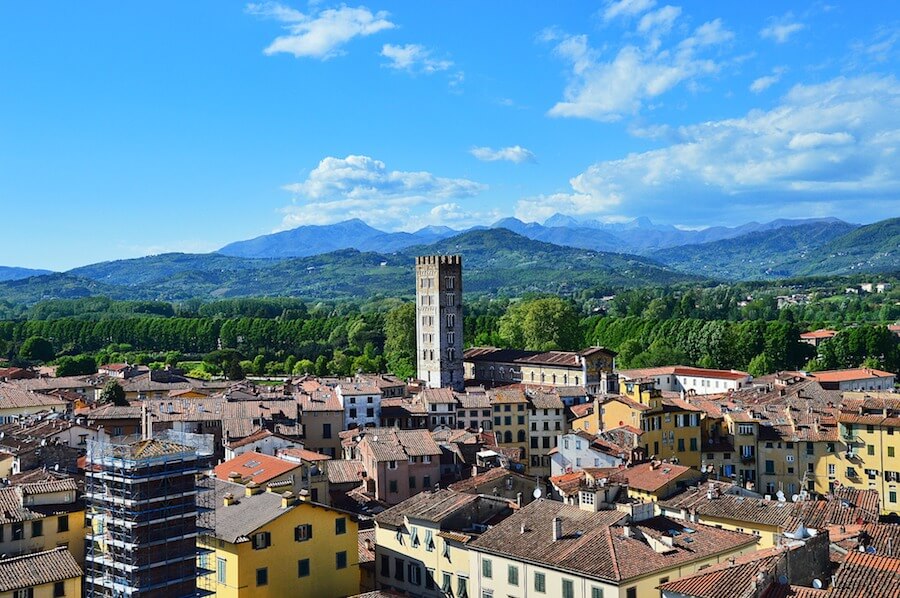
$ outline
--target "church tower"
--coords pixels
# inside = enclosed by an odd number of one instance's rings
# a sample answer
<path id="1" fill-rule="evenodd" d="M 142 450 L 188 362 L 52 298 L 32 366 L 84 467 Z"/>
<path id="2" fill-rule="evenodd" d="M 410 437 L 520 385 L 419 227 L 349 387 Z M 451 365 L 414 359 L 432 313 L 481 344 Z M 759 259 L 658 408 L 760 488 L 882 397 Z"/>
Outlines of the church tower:
<path id="1" fill-rule="evenodd" d="M 450 387 L 459 390 L 464 389 L 462 298 L 462 259 L 460 255 L 434 255 L 416 257 L 416 313 L 417 377 L 425 382 L 428 388 Z"/>

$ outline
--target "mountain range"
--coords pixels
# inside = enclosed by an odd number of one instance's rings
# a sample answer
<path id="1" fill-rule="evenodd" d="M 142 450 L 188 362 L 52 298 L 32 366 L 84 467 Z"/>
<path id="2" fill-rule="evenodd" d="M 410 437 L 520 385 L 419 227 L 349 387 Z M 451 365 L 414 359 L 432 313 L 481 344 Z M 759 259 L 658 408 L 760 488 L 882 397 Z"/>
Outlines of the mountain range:
<path id="1" fill-rule="evenodd" d="M 526 223 L 516 218 L 504 218 L 489 226 L 460 231 L 445 227 L 427 227 L 414 232 L 386 232 L 373 228 L 358 218 L 329 225 L 309 225 L 228 244 L 217 252 L 234 257 L 265 258 L 305 257 L 342 249 L 355 249 L 363 251 L 393 252 L 417 245 L 428 244 L 472 230 L 487 228 L 504 228 L 531 239 L 555 244 L 594 250 L 648 255 L 657 250 L 672 247 L 710 242 L 737 237 L 745 234 L 814 223 L 847 224 L 835 218 L 790 220 L 782 219 L 764 223 L 751 222 L 737 227 L 712 227 L 700 230 L 683 230 L 671 225 L 658 225 L 643 217 L 621 223 L 604 223 L 594 220 L 577 220 L 569 216 L 557 214 L 540 223 Z"/>
<path id="2" fill-rule="evenodd" d="M 412 233 L 385 233 L 356 220 L 320 227 L 304 227 L 229 245 L 219 252 L 206 254 L 173 253 L 87 265 L 62 273 L 37 272 L 21 279 L 12 268 L 14 278 L 0 282 L 0 300 L 29 304 L 48 298 L 72 298 L 101 295 L 116 299 L 180 300 L 194 298 L 253 296 L 295 296 L 313 299 L 359 298 L 377 296 L 407 296 L 413 292 L 413 265 L 415 255 L 460 253 L 464 256 L 466 292 L 515 296 L 530 292 L 567 293 L 594 286 L 611 291 L 616 289 L 715 280 L 773 279 L 812 275 L 900 272 L 900 217 L 862 226 L 833 219 L 787 220 L 702 231 L 686 231 L 641 220 L 619 224 L 571 221 L 565 216 L 555 216 L 541 225 L 507 218 L 488 228 L 472 229 L 462 233 L 435 226 Z M 639 248 L 640 255 L 623 251 L 625 244 Z M 693 242 L 672 245 L 679 237 Z M 350 242 L 361 247 L 340 247 Z M 291 256 L 299 251 L 310 255 Z"/>

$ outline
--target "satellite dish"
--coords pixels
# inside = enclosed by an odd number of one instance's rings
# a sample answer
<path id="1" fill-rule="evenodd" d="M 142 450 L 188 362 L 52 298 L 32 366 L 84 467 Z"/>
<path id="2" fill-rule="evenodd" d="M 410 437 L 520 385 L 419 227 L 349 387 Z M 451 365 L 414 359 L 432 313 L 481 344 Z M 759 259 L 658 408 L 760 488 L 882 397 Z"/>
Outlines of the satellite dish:
<path id="1" fill-rule="evenodd" d="M 800 495 L 798 494 L 794 494 L 792 497 L 792 502 L 798 502 L 800 499 Z"/>
<path id="2" fill-rule="evenodd" d="M 786 498 L 784 493 L 782 492 L 784 491 L 779 490 L 776 494 L 777 498 L 779 502 L 786 502 Z"/>
<path id="3" fill-rule="evenodd" d="M 823 587 L 823 582 L 819 579 L 817 578 L 812 580 L 812 587 L 816 589 L 822 589 Z"/>
<path id="4" fill-rule="evenodd" d="M 788 577 L 784 575 L 780 575 L 778 578 L 778 583 L 782 585 L 786 585 L 788 582 Z"/>
<path id="5" fill-rule="evenodd" d="M 483 427 L 479 427 L 478 429 L 478 433 L 481 434 L 484 432 L 484 428 Z"/>
<path id="6" fill-rule="evenodd" d="M 542 496 L 542 492 L 540 488 L 535 488 L 535 489 L 532 494 L 534 498 L 534 499 L 538 499 Z"/>
<path id="7" fill-rule="evenodd" d="M 866 553 L 870 554 L 871 555 L 875 555 L 877 551 L 875 547 L 873 546 L 868 546 L 866 549 Z"/>

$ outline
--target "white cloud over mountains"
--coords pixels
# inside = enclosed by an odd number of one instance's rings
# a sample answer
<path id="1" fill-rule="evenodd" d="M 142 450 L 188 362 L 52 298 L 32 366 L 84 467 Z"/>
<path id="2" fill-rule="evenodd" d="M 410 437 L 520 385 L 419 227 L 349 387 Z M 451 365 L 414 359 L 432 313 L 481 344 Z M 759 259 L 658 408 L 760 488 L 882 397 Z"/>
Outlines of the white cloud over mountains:
<path id="1" fill-rule="evenodd" d="M 592 47 L 586 35 L 567 34 L 554 30 L 545 31 L 541 37 L 543 41 L 555 43 L 554 53 L 566 62 L 570 68 L 569 81 L 564 91 L 564 98 L 549 110 L 550 116 L 587 118 L 607 122 L 619 121 L 625 116 L 637 114 L 645 104 L 678 86 L 718 72 L 721 66 L 714 57 L 720 46 L 734 38 L 733 33 L 718 19 L 706 22 L 669 44 L 663 44 L 663 38 L 670 34 L 681 13 L 681 8 L 669 5 L 648 13 L 655 5 L 654 1 L 623 0 L 608 4 L 602 14 L 604 21 L 622 17 L 639 18 L 636 31 L 644 38 L 645 44 L 624 43 L 612 55 Z"/>
<path id="2" fill-rule="evenodd" d="M 671 216 L 673 204 L 679 206 L 682 223 L 707 222 L 721 213 L 743 217 L 832 213 L 839 203 L 861 207 L 893 201 L 900 189 L 900 171 L 896 167 L 900 145 L 900 84 L 893 76 L 840 77 L 820 84 L 794 86 L 771 111 L 754 110 L 740 118 L 706 122 L 678 128 L 675 133 L 679 141 L 666 147 L 594 164 L 570 180 L 571 191 L 519 200 L 516 211 L 520 217 L 537 220 L 557 212 L 580 215 L 650 215 L 663 210 Z"/>
<path id="3" fill-rule="evenodd" d="M 326 9 L 314 14 L 310 15 L 276 2 L 249 3 L 244 10 L 248 13 L 263 18 L 270 18 L 283 23 L 287 33 L 276 38 L 263 52 L 268 55 L 287 53 L 297 57 L 309 57 L 325 60 L 341 54 L 343 46 L 354 38 L 367 36 L 396 27 L 389 19 L 389 14 L 384 11 L 372 12 L 367 8 L 362 6 L 354 8 L 343 5 L 338 8 Z"/>
<path id="4" fill-rule="evenodd" d="M 518 145 L 495 149 L 488 147 L 474 147 L 469 152 L 476 158 L 482 161 L 509 161 L 515 163 L 532 162 L 536 162 L 536 157 L 532 151 Z"/>
<path id="5" fill-rule="evenodd" d="M 283 187 L 294 194 L 295 204 L 284 209 L 283 229 L 305 224 L 323 224 L 351 218 L 360 218 L 372 224 L 393 228 L 404 227 L 427 209 L 437 208 L 436 217 L 443 213 L 462 213 L 461 208 L 453 201 L 474 196 L 487 189 L 486 185 L 466 179 L 438 177 L 427 171 L 389 171 L 384 163 L 368 156 L 350 155 L 344 158 L 326 157 L 312 170 L 304 181 L 287 185 Z"/>

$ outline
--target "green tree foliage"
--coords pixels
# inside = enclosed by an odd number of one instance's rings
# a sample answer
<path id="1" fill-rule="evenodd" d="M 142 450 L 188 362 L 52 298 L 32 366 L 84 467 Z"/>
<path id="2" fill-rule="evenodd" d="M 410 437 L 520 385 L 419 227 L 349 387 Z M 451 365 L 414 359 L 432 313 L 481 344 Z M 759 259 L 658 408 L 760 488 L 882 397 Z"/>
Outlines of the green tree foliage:
<path id="1" fill-rule="evenodd" d="M 761 353 L 753 358 L 749 363 L 747 370 L 752 376 L 757 377 L 772 373 L 777 370 L 774 359 L 766 353 Z"/>
<path id="2" fill-rule="evenodd" d="M 41 336 L 30 336 L 25 340 L 20 349 L 19 356 L 22 360 L 44 362 L 52 360 L 55 355 L 53 345 L 45 338 Z"/>
<path id="3" fill-rule="evenodd" d="M 89 375 L 97 372 L 97 364 L 94 358 L 90 355 L 80 355 L 76 356 L 63 356 L 56 360 L 56 376 L 64 376 Z"/>
<path id="4" fill-rule="evenodd" d="M 557 297 L 548 297 L 516 303 L 510 306 L 500 320 L 499 334 L 506 346 L 540 351 L 557 350 L 570 350 L 580 348 L 582 341 L 578 316 L 571 303 Z"/>
<path id="5" fill-rule="evenodd" d="M 243 380 L 245 377 L 245 373 L 239 361 L 235 358 L 230 361 L 225 372 L 226 378 L 230 380 Z"/>
<path id="6" fill-rule="evenodd" d="M 384 355 L 388 369 L 397 376 L 405 379 L 415 375 L 416 327 L 416 309 L 414 303 L 406 303 L 390 311 L 385 318 L 385 343 Z"/>
<path id="7" fill-rule="evenodd" d="M 109 380 L 104 386 L 100 393 L 99 400 L 102 403 L 111 403 L 117 406 L 128 406 L 129 404 L 126 399 L 125 392 L 117 380 Z"/>

